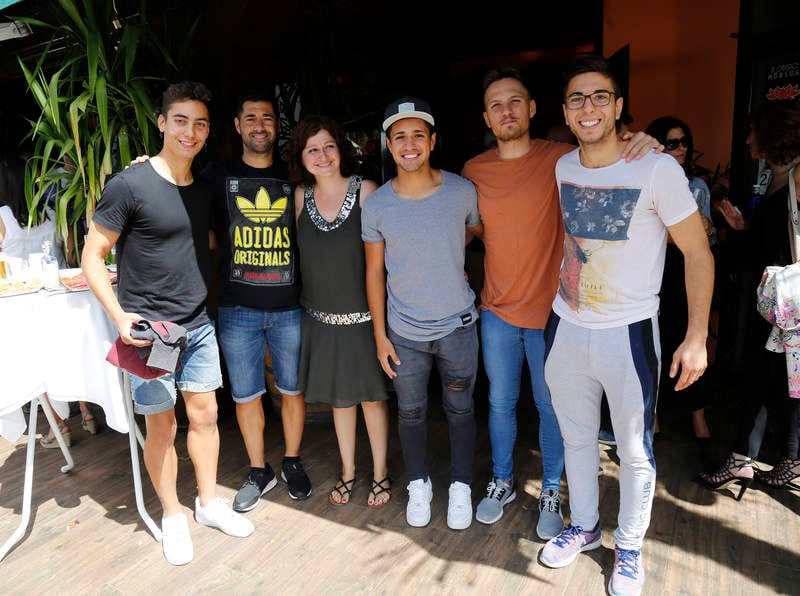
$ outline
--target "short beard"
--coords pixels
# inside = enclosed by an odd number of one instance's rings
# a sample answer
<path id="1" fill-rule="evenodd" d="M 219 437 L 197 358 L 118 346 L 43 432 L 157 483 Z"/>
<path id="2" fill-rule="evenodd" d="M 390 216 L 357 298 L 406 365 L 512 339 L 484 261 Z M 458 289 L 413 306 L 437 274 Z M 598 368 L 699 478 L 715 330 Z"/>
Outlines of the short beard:
<path id="1" fill-rule="evenodd" d="M 512 142 L 523 138 L 526 136 L 527 130 L 523 130 L 522 128 L 511 130 L 505 131 L 500 135 L 495 135 L 498 141 L 507 142 Z"/>

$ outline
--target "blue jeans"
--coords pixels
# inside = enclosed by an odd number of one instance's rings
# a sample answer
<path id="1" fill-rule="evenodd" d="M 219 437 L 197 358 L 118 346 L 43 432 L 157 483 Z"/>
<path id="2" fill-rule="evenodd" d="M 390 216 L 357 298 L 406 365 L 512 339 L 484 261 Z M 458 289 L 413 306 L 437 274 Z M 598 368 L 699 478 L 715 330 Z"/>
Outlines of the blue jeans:
<path id="1" fill-rule="evenodd" d="M 187 347 L 181 351 L 176 371 L 153 379 L 143 379 L 133 374 L 129 376 L 134 399 L 136 412 L 143 415 L 157 414 L 168 411 L 174 407 L 177 399 L 176 389 L 196 393 L 211 392 L 223 385 L 219 357 L 219 351 L 213 323 L 208 323 L 198 328 L 187 332 Z"/>
<path id="2" fill-rule="evenodd" d="M 441 382 L 442 400 L 448 423 L 451 454 L 451 482 L 471 483 L 476 435 L 473 395 L 478 363 L 478 342 L 476 326 L 472 324 L 455 330 L 443 338 L 425 342 L 414 341 L 401 337 L 389 329 L 388 335 L 401 362 L 399 366 L 391 364 L 397 375 L 394 379 L 394 386 L 398 400 L 398 428 L 406 471 L 409 481 L 429 478 L 426 461 L 428 388 L 430 373 L 435 359 Z"/>
<path id="3" fill-rule="evenodd" d="M 489 430 L 492 449 L 493 475 L 502 480 L 513 479 L 513 454 L 517 433 L 517 417 L 516 410 L 519 397 L 523 359 L 527 359 L 535 403 L 539 416 L 539 444 L 542 458 L 543 474 L 542 488 L 558 491 L 564 466 L 564 446 L 558 422 L 552 405 L 550 392 L 544 378 L 544 356 L 545 346 L 543 330 L 522 328 L 507 323 L 489 310 L 482 310 L 481 315 L 481 343 L 484 366 L 489 380 Z"/>
<path id="4" fill-rule="evenodd" d="M 233 400 L 238 403 L 246 403 L 258 398 L 266 392 L 265 373 L 265 349 L 269 347 L 276 388 L 283 395 L 299 395 L 298 377 L 301 337 L 301 312 L 299 308 L 283 311 L 266 311 L 240 306 L 225 306 L 218 309 L 219 339 L 228 372 Z"/>

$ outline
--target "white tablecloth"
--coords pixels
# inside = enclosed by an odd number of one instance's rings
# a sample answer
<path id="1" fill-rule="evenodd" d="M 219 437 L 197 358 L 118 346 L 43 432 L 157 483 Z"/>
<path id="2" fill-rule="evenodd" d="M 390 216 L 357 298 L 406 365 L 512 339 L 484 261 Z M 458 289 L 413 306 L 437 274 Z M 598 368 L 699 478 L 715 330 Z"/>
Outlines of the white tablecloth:
<path id="1" fill-rule="evenodd" d="M 102 406 L 108 427 L 121 432 L 129 432 L 120 379 L 120 371 L 105 360 L 105 355 L 119 334 L 90 290 L 52 293 L 47 291 L 10 297 L 0 298 L 0 435 L 11 441 L 17 441 L 26 428 L 21 406 L 37 395 L 46 392 L 55 410 L 62 418 L 67 415 L 70 401 L 87 401 Z"/>

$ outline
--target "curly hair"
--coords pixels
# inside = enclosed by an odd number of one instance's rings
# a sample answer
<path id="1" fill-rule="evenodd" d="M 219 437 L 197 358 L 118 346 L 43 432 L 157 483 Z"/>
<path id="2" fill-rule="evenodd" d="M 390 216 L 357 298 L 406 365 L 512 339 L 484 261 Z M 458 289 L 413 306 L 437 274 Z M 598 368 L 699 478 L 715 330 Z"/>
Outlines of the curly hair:
<path id="1" fill-rule="evenodd" d="M 655 119 L 646 127 L 645 133 L 653 137 L 661 144 L 665 144 L 667 135 L 669 131 L 675 128 L 680 128 L 685 138 L 686 156 L 682 166 L 687 176 L 694 176 L 694 165 L 693 161 L 694 153 L 694 145 L 692 132 L 687 124 L 683 121 L 672 116 L 666 116 Z"/>
<path id="2" fill-rule="evenodd" d="M 340 172 L 342 176 L 348 177 L 355 172 L 358 164 L 354 145 L 348 138 L 344 128 L 332 117 L 325 115 L 310 115 L 301 120 L 292 131 L 286 150 L 290 183 L 311 186 L 315 183 L 315 178 L 305 167 L 302 162 L 302 153 L 309 138 L 324 130 L 330 133 L 336 144 L 340 154 Z"/>
<path id="3" fill-rule="evenodd" d="M 753 111 L 749 118 L 749 124 L 753 132 L 757 148 L 769 162 L 778 165 L 785 165 L 790 163 L 800 156 L 800 100 L 782 100 L 768 101 Z"/>

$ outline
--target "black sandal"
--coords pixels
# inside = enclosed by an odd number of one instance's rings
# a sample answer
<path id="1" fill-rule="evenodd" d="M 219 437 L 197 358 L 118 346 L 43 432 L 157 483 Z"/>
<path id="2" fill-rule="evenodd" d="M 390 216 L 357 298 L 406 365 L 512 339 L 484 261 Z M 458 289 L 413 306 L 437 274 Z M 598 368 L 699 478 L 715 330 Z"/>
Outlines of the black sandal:
<path id="1" fill-rule="evenodd" d="M 800 490 L 800 486 L 793 481 L 800 476 L 800 460 L 792 460 L 787 458 L 783 458 L 769 471 L 762 472 L 759 470 L 754 470 L 755 479 L 768 486 L 774 488 L 783 488 L 788 487 L 796 490 Z"/>
<path id="2" fill-rule="evenodd" d="M 380 481 L 372 480 L 370 493 L 370 497 L 368 501 L 368 507 L 378 508 L 387 504 L 391 499 L 391 486 L 392 482 L 390 477 L 388 475 Z M 386 501 L 380 502 L 376 502 L 378 495 L 385 493 L 390 497 Z"/>
<path id="3" fill-rule="evenodd" d="M 355 476 L 350 481 L 344 481 L 341 476 L 329 495 L 329 501 L 332 505 L 339 506 L 344 506 L 350 502 L 350 496 L 356 480 Z M 338 502 L 334 501 L 333 496 L 334 491 L 340 495 L 340 501 Z M 343 500 L 347 497 L 346 501 Z"/>

